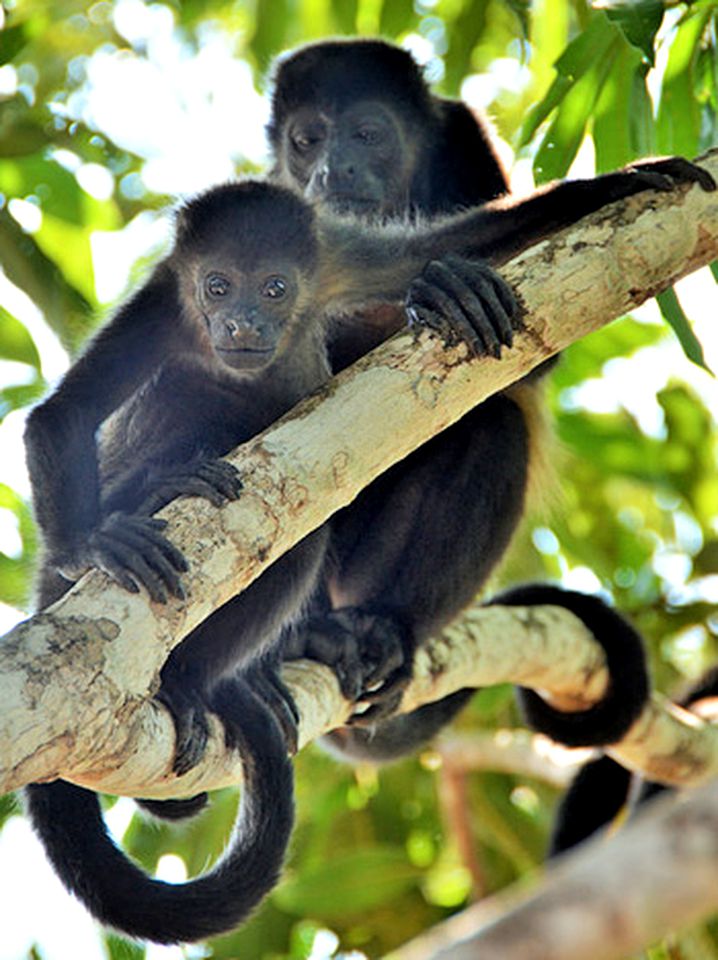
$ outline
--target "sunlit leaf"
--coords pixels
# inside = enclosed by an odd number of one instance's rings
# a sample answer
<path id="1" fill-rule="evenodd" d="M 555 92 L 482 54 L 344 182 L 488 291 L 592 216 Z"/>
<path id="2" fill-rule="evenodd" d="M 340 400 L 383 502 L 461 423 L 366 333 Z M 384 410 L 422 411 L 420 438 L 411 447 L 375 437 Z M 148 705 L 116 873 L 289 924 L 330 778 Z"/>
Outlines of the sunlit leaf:
<path id="1" fill-rule="evenodd" d="M 5 209 L 0 209 L 0 261 L 8 278 L 25 292 L 43 312 L 48 324 L 59 336 L 62 342 L 72 351 L 85 339 L 92 325 L 92 310 L 89 302 L 64 276 L 58 265 L 45 254 L 31 235 L 25 233 Z"/>
<path id="2" fill-rule="evenodd" d="M 695 335 L 689 321 L 682 308 L 674 289 L 670 288 L 656 297 L 661 313 L 674 331 L 682 347 L 685 354 L 692 362 L 706 370 L 712 372 L 706 363 L 701 343 Z"/>
<path id="3" fill-rule="evenodd" d="M 695 4 L 682 21 L 671 44 L 663 82 L 657 120 L 657 148 L 663 153 L 677 153 L 692 157 L 697 153 L 700 133 L 701 111 L 694 89 L 694 72 L 704 30 L 713 12 L 711 5 Z"/>
<path id="4" fill-rule="evenodd" d="M 629 42 L 634 46 L 640 49 L 648 61 L 653 65 L 654 59 L 654 44 L 656 35 L 662 21 L 664 12 L 664 0 L 601 0 L 595 5 L 605 10 L 610 19 L 619 26 Z"/>
<path id="5" fill-rule="evenodd" d="M 566 48 L 555 64 L 557 76 L 546 95 L 530 112 L 522 129 L 520 143 L 528 143 L 540 125 L 569 93 L 577 82 L 589 71 L 604 60 L 616 39 L 616 28 L 612 26 L 605 16 L 597 15 L 592 18 L 586 30 L 573 40 Z"/>
<path id="6" fill-rule="evenodd" d="M 593 138 L 596 150 L 596 166 L 598 173 L 617 169 L 639 156 L 651 153 L 652 108 L 646 85 L 647 66 L 639 51 L 624 42 L 619 42 L 612 70 L 606 77 L 596 106 L 593 123 Z"/>
<path id="7" fill-rule="evenodd" d="M 0 306 L 0 358 L 29 364 L 39 369 L 40 365 L 40 359 L 35 343 L 24 325 Z"/>

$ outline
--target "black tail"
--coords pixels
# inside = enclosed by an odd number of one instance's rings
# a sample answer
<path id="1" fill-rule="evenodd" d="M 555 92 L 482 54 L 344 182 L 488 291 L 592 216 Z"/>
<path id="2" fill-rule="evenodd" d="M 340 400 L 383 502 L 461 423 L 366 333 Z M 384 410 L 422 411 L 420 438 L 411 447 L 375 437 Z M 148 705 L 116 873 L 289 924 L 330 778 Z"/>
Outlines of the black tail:
<path id="1" fill-rule="evenodd" d="M 527 723 L 533 728 L 568 746 L 598 746 L 617 742 L 626 734 L 645 706 L 650 690 L 645 654 L 641 637 L 619 613 L 608 606 L 601 598 L 555 587 L 538 584 L 515 587 L 492 598 L 490 604 L 529 606 L 544 604 L 565 607 L 584 622 L 604 650 L 609 678 L 608 690 L 602 700 L 584 711 L 564 712 L 554 709 L 535 692 L 525 688 L 518 688 L 519 697 Z"/>
<path id="2" fill-rule="evenodd" d="M 201 940 L 226 931 L 241 923 L 278 881 L 294 819 L 292 767 L 282 735 L 273 717 L 245 686 L 232 681 L 224 683 L 212 696 L 212 708 L 225 722 L 228 745 L 239 749 L 243 759 L 245 778 L 240 807 L 232 839 L 221 860 L 209 873 L 178 886 L 149 877 L 114 844 L 105 826 L 96 794 L 65 782 L 31 785 L 26 790 L 27 809 L 34 827 L 42 841 L 52 865 L 67 888 L 74 893 L 98 920 L 128 935 L 166 944 Z"/>

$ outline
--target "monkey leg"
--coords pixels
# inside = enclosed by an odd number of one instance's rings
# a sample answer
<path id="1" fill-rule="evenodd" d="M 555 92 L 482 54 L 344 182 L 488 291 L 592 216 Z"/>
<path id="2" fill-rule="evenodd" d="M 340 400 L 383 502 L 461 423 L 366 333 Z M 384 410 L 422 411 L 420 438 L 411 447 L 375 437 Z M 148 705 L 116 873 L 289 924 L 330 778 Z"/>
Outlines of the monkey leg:
<path id="1" fill-rule="evenodd" d="M 328 529 L 321 528 L 309 535 L 273 564 L 256 580 L 195 628 L 173 652 L 162 670 L 160 689 L 156 697 L 170 709 L 176 729 L 176 752 L 174 768 L 178 773 L 186 772 L 198 763 L 204 753 L 208 735 L 206 698 L 218 681 L 240 669 L 250 671 L 257 684 L 256 694 L 273 713 L 286 738 L 289 751 L 296 748 L 296 708 L 288 692 L 276 675 L 276 670 L 282 631 L 298 617 L 314 591 L 321 571 L 328 539 Z"/>
<path id="2" fill-rule="evenodd" d="M 528 436 L 523 413 L 511 398 L 501 395 L 491 398 L 374 482 L 350 505 L 332 519 L 331 567 L 326 577 L 326 593 L 334 609 L 334 622 L 324 631 L 328 640 L 340 645 L 352 642 L 358 655 L 356 687 L 362 688 L 367 677 L 403 678 L 411 672 L 414 650 L 454 618 L 473 598 L 505 550 L 523 510 L 528 464 Z M 457 712 L 470 694 L 462 692 L 408 715 L 377 725 L 371 734 L 346 728 L 331 743 L 351 754 L 381 759 L 406 753 L 421 745 Z M 362 722 L 374 724 L 398 705 L 390 682 L 386 705 L 381 702 L 382 687 L 361 693 L 372 703 Z M 315 642 L 314 655 L 331 666 L 340 661 L 345 672 L 350 672 L 355 652 L 325 652 Z M 382 667 L 377 661 L 377 640 L 383 636 L 403 638 L 386 646 L 389 664 Z M 370 631 L 371 662 L 368 670 L 361 662 L 365 632 Z M 320 622 L 314 617 L 311 630 L 318 635 Z M 356 714 L 352 722 L 361 724 L 363 715 Z M 403 653 L 403 663 L 397 663 L 397 649 Z M 343 630 L 335 629 L 339 617 Z"/>

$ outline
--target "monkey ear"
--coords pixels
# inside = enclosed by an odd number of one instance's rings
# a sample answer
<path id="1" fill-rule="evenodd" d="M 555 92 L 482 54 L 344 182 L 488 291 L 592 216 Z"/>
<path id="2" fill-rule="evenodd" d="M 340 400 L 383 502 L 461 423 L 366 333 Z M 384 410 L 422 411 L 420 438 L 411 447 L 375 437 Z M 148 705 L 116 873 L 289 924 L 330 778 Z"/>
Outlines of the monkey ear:
<path id="1" fill-rule="evenodd" d="M 450 185 L 445 199 L 448 203 L 448 210 L 479 205 L 508 192 L 508 184 L 491 142 L 486 120 L 474 114 L 469 107 L 460 101 L 437 98 L 441 116 L 442 135 L 438 138 L 432 165 L 432 175 L 434 182 Z"/>

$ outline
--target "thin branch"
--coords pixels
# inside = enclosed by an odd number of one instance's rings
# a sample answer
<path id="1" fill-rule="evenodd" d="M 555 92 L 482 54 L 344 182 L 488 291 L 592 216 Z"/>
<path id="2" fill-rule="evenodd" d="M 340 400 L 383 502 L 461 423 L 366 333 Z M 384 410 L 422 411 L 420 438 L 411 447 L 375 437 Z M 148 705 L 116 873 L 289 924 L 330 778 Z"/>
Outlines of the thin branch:
<path id="1" fill-rule="evenodd" d="M 240 780 L 237 760 L 227 755 L 217 726 L 205 761 L 180 781 L 169 774 L 173 750 L 173 727 L 166 711 L 149 699 L 157 687 L 159 671 L 170 650 L 199 622 L 249 583 L 274 560 L 349 501 L 371 480 L 487 397 L 513 383 L 546 358 L 718 256 L 718 195 L 693 187 L 665 194 L 648 193 L 605 209 L 525 252 L 502 269 L 525 305 L 527 330 L 505 359 L 467 361 L 462 347 L 446 351 L 427 335 L 417 344 L 405 333 L 382 346 L 229 458 L 239 467 L 246 485 L 241 499 L 218 510 L 202 500 L 178 501 L 162 512 L 170 521 L 169 534 L 189 559 L 188 601 L 156 605 L 126 592 L 98 572 L 91 572 L 54 606 L 11 631 L 0 646 L 0 690 L 4 707 L 0 722 L 0 789 L 10 789 L 34 780 L 58 776 L 111 792 L 146 795 L 180 795 Z M 585 630 L 568 613 L 549 609 L 552 633 L 534 610 L 529 624 L 519 613 L 496 610 L 475 613 L 471 628 L 482 636 L 464 651 L 441 637 L 425 654 L 429 670 L 450 670 L 445 676 L 418 677 L 405 701 L 408 708 L 462 686 L 516 680 L 559 694 L 601 695 L 601 657 Z M 301 714 L 303 742 L 347 716 L 330 673 L 316 666 L 291 669 Z M 695 738 L 700 745 L 698 765 L 702 777 L 717 752 L 710 737 Z M 554 661 L 532 675 L 533 657 L 547 650 Z M 718 178 L 718 151 L 701 161 Z M 452 641 L 466 642 L 454 631 Z"/>

